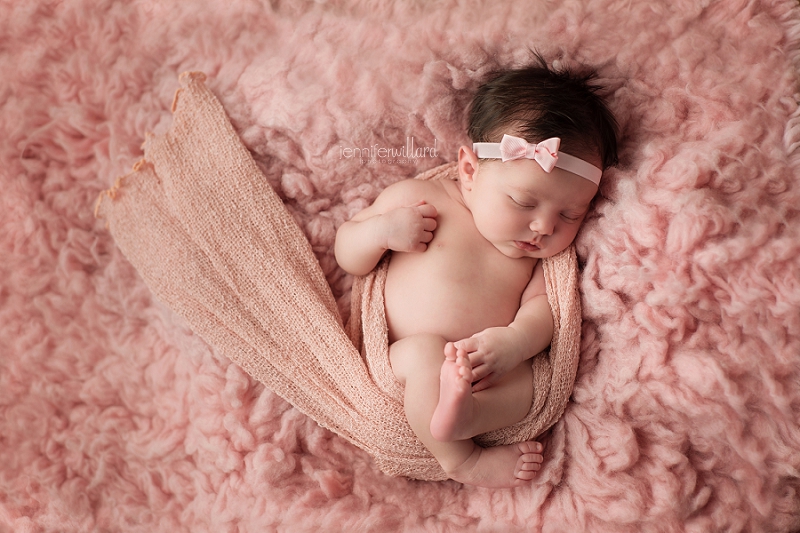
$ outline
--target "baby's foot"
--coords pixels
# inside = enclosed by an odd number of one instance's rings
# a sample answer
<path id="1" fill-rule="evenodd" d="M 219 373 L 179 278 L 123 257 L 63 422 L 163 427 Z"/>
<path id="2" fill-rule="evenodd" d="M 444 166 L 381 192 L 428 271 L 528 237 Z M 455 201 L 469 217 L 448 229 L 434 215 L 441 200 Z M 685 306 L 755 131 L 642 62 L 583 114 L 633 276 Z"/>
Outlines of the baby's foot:
<path id="1" fill-rule="evenodd" d="M 447 472 L 451 479 L 467 484 L 491 488 L 515 487 L 529 482 L 535 478 L 542 465 L 543 459 L 542 453 L 543 447 L 539 442 L 527 441 L 516 444 L 486 448 L 475 445 L 475 449 L 470 457 L 460 466 L 453 471 Z"/>
<path id="2" fill-rule="evenodd" d="M 446 442 L 470 438 L 474 435 L 469 434 L 469 423 L 473 420 L 474 408 L 474 403 L 472 395 L 472 369 L 466 353 L 462 350 L 457 350 L 452 343 L 448 343 L 445 348 L 445 360 L 442 366 L 440 376 L 440 392 L 439 401 L 432 417 L 430 428 L 432 436 L 439 441 Z"/>

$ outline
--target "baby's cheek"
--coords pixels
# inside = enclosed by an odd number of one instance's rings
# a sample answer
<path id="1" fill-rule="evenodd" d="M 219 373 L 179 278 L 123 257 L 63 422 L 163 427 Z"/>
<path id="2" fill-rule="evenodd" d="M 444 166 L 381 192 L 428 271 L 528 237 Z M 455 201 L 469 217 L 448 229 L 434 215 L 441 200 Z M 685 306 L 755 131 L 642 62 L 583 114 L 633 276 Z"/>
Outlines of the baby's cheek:
<path id="1" fill-rule="evenodd" d="M 527 221 L 521 217 L 499 211 L 495 217 L 493 227 L 498 237 L 505 238 L 515 237 L 522 238 L 518 234 L 527 230 L 528 226 Z"/>

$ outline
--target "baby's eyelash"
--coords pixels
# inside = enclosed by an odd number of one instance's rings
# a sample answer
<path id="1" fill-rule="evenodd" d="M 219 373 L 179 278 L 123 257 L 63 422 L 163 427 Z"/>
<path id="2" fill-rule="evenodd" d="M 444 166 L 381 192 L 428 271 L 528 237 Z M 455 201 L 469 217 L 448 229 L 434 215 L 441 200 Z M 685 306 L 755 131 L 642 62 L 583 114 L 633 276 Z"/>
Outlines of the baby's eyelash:
<path id="1" fill-rule="evenodd" d="M 508 197 L 518 206 L 522 208 L 529 209 L 533 208 L 536 206 L 534 205 L 529 205 L 521 202 L 517 200 L 512 196 Z"/>
<path id="2" fill-rule="evenodd" d="M 573 223 L 579 221 L 583 215 L 583 213 L 575 215 L 568 213 L 562 213 L 561 215 L 563 219 L 569 223 Z M 522 209 L 532 209 L 537 208 L 535 204 L 531 205 L 531 204 L 524 203 L 509 195 L 508 198 L 517 206 Z"/>

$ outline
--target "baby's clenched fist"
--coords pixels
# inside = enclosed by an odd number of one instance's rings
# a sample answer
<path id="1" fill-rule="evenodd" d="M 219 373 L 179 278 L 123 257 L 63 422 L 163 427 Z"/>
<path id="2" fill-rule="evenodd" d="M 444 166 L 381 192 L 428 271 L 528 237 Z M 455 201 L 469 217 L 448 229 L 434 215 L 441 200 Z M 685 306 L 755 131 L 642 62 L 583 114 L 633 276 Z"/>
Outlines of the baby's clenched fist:
<path id="1" fill-rule="evenodd" d="M 435 206 L 422 202 L 415 205 L 393 209 L 381 216 L 381 229 L 386 249 L 401 252 L 424 252 L 433 238 L 433 233 L 437 226 L 436 218 L 438 214 Z"/>

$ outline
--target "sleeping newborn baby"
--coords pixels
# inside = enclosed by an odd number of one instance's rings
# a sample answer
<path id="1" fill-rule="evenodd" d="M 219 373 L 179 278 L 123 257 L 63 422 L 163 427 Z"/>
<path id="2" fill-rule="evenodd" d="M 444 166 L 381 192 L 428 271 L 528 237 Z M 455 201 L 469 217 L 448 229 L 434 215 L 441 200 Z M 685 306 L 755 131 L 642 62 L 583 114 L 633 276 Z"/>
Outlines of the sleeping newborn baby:
<path id="1" fill-rule="evenodd" d="M 527 416 L 534 395 L 531 359 L 550 344 L 554 327 L 539 259 L 554 256 L 571 245 L 597 192 L 602 170 L 616 163 L 616 122 L 591 81 L 594 75 L 552 70 L 541 59 L 533 66 L 500 72 L 479 89 L 471 105 L 468 131 L 473 146 L 461 146 L 458 153 L 458 180 L 405 180 L 387 187 L 372 204 L 339 228 L 334 249 L 341 268 L 354 275 L 365 275 L 375 267 L 387 251 L 391 251 L 385 289 L 385 310 L 389 333 L 389 355 L 393 372 L 404 387 L 404 408 L 411 427 L 452 480 L 485 487 L 511 487 L 533 480 L 543 461 L 543 445 L 533 441 L 484 449 L 471 440 L 474 436 L 514 424 Z"/>

